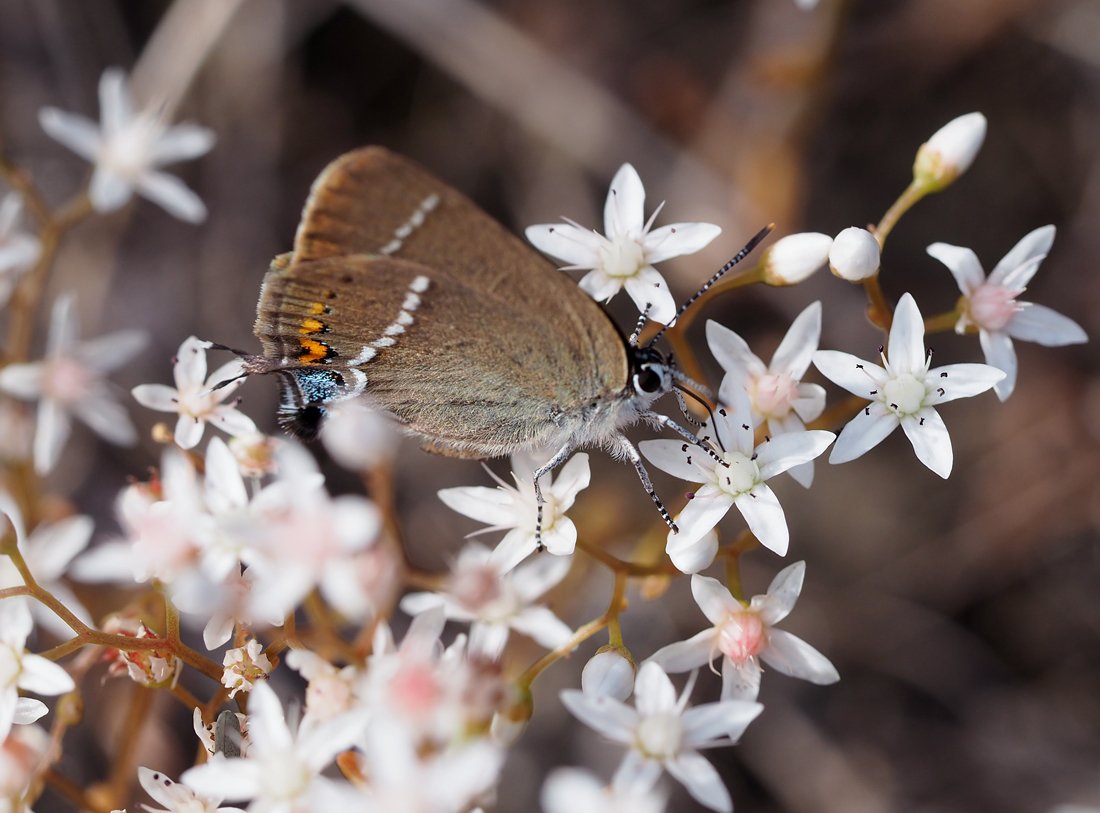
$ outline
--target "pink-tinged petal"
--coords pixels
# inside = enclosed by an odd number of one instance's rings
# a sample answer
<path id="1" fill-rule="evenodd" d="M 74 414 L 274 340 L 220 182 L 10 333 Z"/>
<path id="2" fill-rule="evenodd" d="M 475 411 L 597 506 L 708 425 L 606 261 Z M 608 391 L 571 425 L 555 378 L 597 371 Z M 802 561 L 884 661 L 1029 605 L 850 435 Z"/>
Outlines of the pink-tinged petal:
<path id="1" fill-rule="evenodd" d="M 761 668 L 756 658 L 750 658 L 740 663 L 735 663 L 728 658 L 724 658 L 722 664 L 722 681 L 721 700 L 755 701 L 758 697 L 761 679 Z"/>
<path id="2" fill-rule="evenodd" d="M 923 318 L 911 294 L 907 293 L 900 298 L 896 308 L 889 338 L 887 356 L 891 368 L 895 374 L 923 371 L 926 355 Z"/>
<path id="3" fill-rule="evenodd" d="M 210 344 L 191 335 L 182 342 L 178 350 L 173 369 L 174 382 L 179 393 L 192 394 L 204 388 L 207 372 L 206 350 Z"/>
<path id="4" fill-rule="evenodd" d="M 177 445 L 182 449 L 186 450 L 194 448 L 200 442 L 205 430 L 205 423 L 199 419 L 188 415 L 180 415 L 176 423 L 174 438 Z"/>
<path id="5" fill-rule="evenodd" d="M 107 213 L 115 211 L 123 207 L 131 200 L 133 193 L 133 187 L 131 182 L 104 166 L 98 164 L 91 179 L 89 190 L 89 197 L 93 207 L 98 213 Z"/>
<path id="6" fill-rule="evenodd" d="M 674 535 L 670 530 L 669 543 L 675 541 L 679 547 L 698 541 L 722 519 L 732 506 L 733 499 L 715 489 L 711 492 L 705 485 L 687 504 L 675 520 L 680 532 Z"/>
<path id="7" fill-rule="evenodd" d="M 54 523 L 38 527 L 32 537 L 32 546 L 24 554 L 36 578 L 43 581 L 53 581 L 61 577 L 72 560 L 87 547 L 94 529 L 94 522 L 90 517 L 81 515 L 65 518 Z"/>
<path id="8" fill-rule="evenodd" d="M 877 364 L 841 351 L 821 350 L 813 354 L 813 363 L 823 375 L 839 386 L 859 397 L 868 399 L 872 398 L 872 391 L 880 390 L 887 379 L 886 371 Z"/>
<path id="9" fill-rule="evenodd" d="M 101 143 L 100 131 L 96 123 L 83 116 L 62 111 L 51 106 L 39 110 L 38 117 L 40 125 L 49 136 L 88 161 L 96 161 Z"/>
<path id="10" fill-rule="evenodd" d="M 0 600 L 0 641 L 15 650 L 22 650 L 33 627 L 33 622 L 26 601 L 10 599 Z"/>
<path id="11" fill-rule="evenodd" d="M 720 702 L 703 704 L 686 710 L 682 717 L 682 723 L 685 745 L 692 748 L 703 747 L 711 741 L 725 737 L 734 740 L 739 739 L 752 721 L 763 711 L 763 706 L 758 703 L 735 700 L 725 700 Z"/>
<path id="12" fill-rule="evenodd" d="M 987 364 L 963 363 L 934 368 L 928 372 L 927 382 L 942 389 L 942 393 L 938 392 L 926 403 L 941 404 L 960 398 L 975 396 L 994 387 L 996 383 L 1004 379 L 1005 375 L 1003 370 Z"/>
<path id="13" fill-rule="evenodd" d="M 268 754 L 291 748 L 294 743 L 286 723 L 283 708 L 273 689 L 265 682 L 257 682 L 251 693 L 249 707 L 248 723 L 250 738 L 256 751 L 261 755 Z"/>
<path id="14" fill-rule="evenodd" d="M 165 412 L 178 412 L 179 408 L 178 390 L 168 386 L 159 384 L 144 384 L 134 387 L 130 392 L 138 403 L 147 408 Z"/>
<path id="15" fill-rule="evenodd" d="M 612 779 L 612 787 L 619 789 L 629 788 L 639 792 L 647 791 L 653 788 L 662 773 L 662 764 L 656 760 L 647 758 L 637 751 L 632 749 L 625 754 Z M 602 813 L 606 808 L 607 800 L 605 795 L 603 799 L 604 808 L 596 808 L 593 810 Z M 576 803 L 572 809 L 577 813 Z"/>
<path id="16" fill-rule="evenodd" d="M 664 646 L 652 655 L 647 661 L 653 661 L 668 673 L 678 673 L 693 670 L 710 662 L 720 653 L 717 647 L 718 631 L 713 627 L 702 631 L 686 640 Z"/>
<path id="17" fill-rule="evenodd" d="M 134 118 L 132 99 L 125 72 L 119 68 L 113 67 L 105 70 L 101 76 L 98 87 L 101 120 L 105 134 L 112 135 L 129 126 Z"/>
<path id="18" fill-rule="evenodd" d="M 1042 305 L 1031 303 L 1019 303 L 1024 307 L 1014 314 L 1006 326 L 1005 331 L 1011 336 L 1019 340 L 1034 342 L 1044 346 L 1062 346 L 1088 342 L 1088 337 L 1083 328 L 1073 320 Z"/>
<path id="19" fill-rule="evenodd" d="M 657 468 L 679 479 L 694 483 L 704 483 L 707 477 L 701 464 L 711 459 L 703 450 L 684 441 L 662 439 L 642 441 L 638 445 L 639 451 Z"/>
<path id="20" fill-rule="evenodd" d="M 833 446 L 829 459 L 831 464 L 841 464 L 858 458 L 876 446 L 897 428 L 900 422 L 897 416 L 878 404 L 873 404 L 857 414 L 842 430 Z"/>
<path id="21" fill-rule="evenodd" d="M 798 380 L 805 374 L 819 343 L 821 327 L 821 301 L 815 301 L 805 308 L 793 322 L 772 358 L 769 368 L 773 374 L 787 373 L 792 379 Z"/>
<path id="22" fill-rule="evenodd" d="M 181 781 L 201 795 L 213 798 L 242 799 L 251 799 L 263 793 L 267 780 L 263 773 L 263 764 L 256 760 L 236 757 L 211 760 L 204 764 L 186 770 L 181 777 Z M 248 808 L 255 813 L 256 806 Z"/>
<path id="23" fill-rule="evenodd" d="M 901 425 L 919 460 L 927 467 L 946 480 L 951 472 L 953 461 L 953 453 L 950 438 L 945 425 L 935 409 L 927 406 L 914 416 L 906 416 L 901 421 Z"/>
<path id="24" fill-rule="evenodd" d="M 970 295 L 985 282 L 985 275 L 979 259 L 971 249 L 943 243 L 935 243 L 927 247 L 927 253 L 944 264 L 949 270 L 955 279 L 957 286 L 964 295 Z"/>
<path id="25" fill-rule="evenodd" d="M 510 635 L 510 628 L 507 624 L 498 622 L 477 622 L 471 626 L 469 638 L 469 652 L 490 661 L 498 661 L 502 655 Z"/>
<path id="26" fill-rule="evenodd" d="M 566 557 L 556 556 L 538 556 L 521 564 L 512 571 L 509 577 L 513 588 L 518 598 L 524 602 L 531 602 L 540 597 L 561 582 L 568 573 L 572 565 L 572 560 Z"/>
<path id="27" fill-rule="evenodd" d="M 671 258 L 696 253 L 708 245 L 721 234 L 721 228 L 714 224 L 695 222 L 689 222 L 668 225 L 654 230 L 645 236 L 643 243 L 647 261 L 652 265 Z"/>
<path id="28" fill-rule="evenodd" d="M 565 645 L 573 635 L 573 630 L 547 608 L 538 606 L 526 608 L 512 618 L 509 623 L 512 629 L 532 639 L 547 650 L 554 650 Z"/>
<path id="29" fill-rule="evenodd" d="M 791 403 L 792 409 L 801 421 L 808 422 L 815 420 L 821 415 L 824 410 L 826 402 L 826 392 L 824 388 L 817 384 L 800 383 L 797 388 L 797 394 Z"/>
<path id="30" fill-rule="evenodd" d="M 151 157 L 153 163 L 158 166 L 199 157 L 210 151 L 216 140 L 216 135 L 211 129 L 190 123 L 183 123 L 173 127 L 161 135 L 152 146 Z"/>
<path id="31" fill-rule="evenodd" d="M 147 172 L 138 179 L 138 191 L 145 197 L 160 206 L 173 216 L 188 223 L 199 223 L 206 219 L 207 210 L 201 198 L 176 177 L 163 172 Z"/>
<path id="32" fill-rule="evenodd" d="M 800 594 L 803 585 L 805 573 L 805 561 L 800 561 L 786 567 L 776 575 L 769 586 L 760 611 L 761 620 L 768 626 L 774 625 L 786 617 L 793 608 Z"/>
<path id="33" fill-rule="evenodd" d="M 402 641 L 400 651 L 411 659 L 418 660 L 431 657 L 440 644 L 439 640 L 445 626 L 446 618 L 444 609 L 438 601 L 415 614 Z M 392 651 L 392 639 L 391 644 L 378 652 Z"/>
<path id="34" fill-rule="evenodd" d="M 623 279 L 609 276 L 601 269 L 589 271 L 578 283 L 579 287 L 595 300 L 605 302 L 609 300 L 623 288 Z"/>
<path id="35" fill-rule="evenodd" d="M 783 674 L 808 681 L 818 685 L 827 685 L 839 681 L 840 677 L 832 663 L 821 653 L 801 639 L 784 630 L 769 630 L 768 646 L 759 654 L 763 661 L 770 666 Z"/>
<path id="36" fill-rule="evenodd" d="M 709 577 L 697 575 L 693 575 L 691 581 L 691 590 L 695 601 L 705 616 L 712 624 L 717 625 L 725 621 L 728 614 L 743 611 L 743 605 L 732 596 L 728 588 L 716 579 Z"/>
<path id="37" fill-rule="evenodd" d="M 767 480 L 797 465 L 814 459 L 824 452 L 836 437 L 833 433 L 822 430 L 808 430 L 801 432 L 778 434 L 756 447 L 757 459 L 761 480 Z"/>
<path id="38" fill-rule="evenodd" d="M 1056 228 L 1052 225 L 1048 225 L 1036 229 L 1024 236 L 998 263 L 991 273 L 989 278 L 990 282 L 997 284 L 1004 284 L 1007 278 L 1021 266 L 1030 265 L 1036 260 L 1040 260 L 1048 254 L 1052 246 L 1056 233 Z M 1021 288 L 1027 284 L 1027 280 L 1020 281 L 1012 279 L 1013 287 L 1018 283 Z"/>
<path id="39" fill-rule="evenodd" d="M 980 341 L 987 364 L 1001 371 L 1006 375 L 994 385 L 995 392 L 1001 401 L 1006 400 L 1013 392 L 1016 384 L 1018 367 L 1016 354 L 1012 340 L 1007 333 L 987 331 L 983 329 L 980 333 Z"/>
<path id="40" fill-rule="evenodd" d="M 783 511 L 773 491 L 764 483 L 756 485 L 750 492 L 735 497 L 735 503 L 745 519 L 749 528 L 763 546 L 782 556 L 786 554 L 789 543 L 789 532 Z"/>
<path id="41" fill-rule="evenodd" d="M 125 407 L 116 401 L 105 387 L 98 392 L 90 394 L 80 401 L 73 405 L 73 414 L 102 438 L 113 444 L 123 446 L 133 446 L 137 441 L 137 433 Z"/>
<path id="42" fill-rule="evenodd" d="M 641 269 L 634 275 L 625 279 L 624 287 L 640 312 L 646 311 L 648 318 L 662 324 L 668 324 L 676 315 L 677 305 L 662 275 L 652 265 Z"/>
<path id="43" fill-rule="evenodd" d="M 16 701 L 12 722 L 17 725 L 28 725 L 33 723 L 48 713 L 48 707 L 43 703 L 35 699 L 19 697 Z"/>
<path id="44" fill-rule="evenodd" d="M 22 400 L 35 400 L 41 392 L 44 367 L 41 363 L 27 363 L 25 364 L 11 364 L 0 370 L 0 390 Z"/>
<path id="45" fill-rule="evenodd" d="M 19 699 L 16 690 L 13 688 L 0 689 L 0 742 L 4 741 L 10 732 L 15 719 Z"/>
<path id="46" fill-rule="evenodd" d="M 640 667 L 635 686 L 635 705 L 638 713 L 643 717 L 673 711 L 677 705 L 677 698 L 675 689 L 671 681 L 658 664 L 648 661 Z"/>
<path id="47" fill-rule="evenodd" d="M 638 723 L 638 715 L 635 710 L 616 700 L 604 695 L 594 696 L 585 694 L 579 690 L 566 690 L 560 693 L 562 704 L 578 719 L 604 736 L 621 743 L 629 743 L 633 740 L 634 730 Z"/>
<path id="48" fill-rule="evenodd" d="M 33 455 L 36 473 L 44 475 L 53 469 L 70 434 L 70 419 L 67 413 L 53 400 L 43 400 L 39 403 Z"/>
<path id="49" fill-rule="evenodd" d="M 43 657 L 36 655 L 26 654 L 22 659 L 22 668 L 17 685 L 23 689 L 37 694 L 50 696 L 62 694 L 73 690 L 75 686 L 72 678 L 63 667 Z"/>
<path id="50" fill-rule="evenodd" d="M 597 233 L 574 225 L 564 224 L 547 224 L 530 226 L 524 231 L 528 241 L 540 251 L 576 268 L 595 268 L 599 263 L 599 251 L 606 241 Z"/>
<path id="51" fill-rule="evenodd" d="M 124 366 L 142 351 L 148 345 L 149 337 L 144 331 L 131 329 L 116 331 L 100 337 L 82 342 L 76 350 L 75 354 L 81 363 L 88 368 L 100 372 L 107 372 Z"/>
<path id="52" fill-rule="evenodd" d="M 590 484 L 591 475 L 588 455 L 584 453 L 577 453 L 564 464 L 555 478 L 550 489 L 557 498 L 562 511 L 567 510 L 571 507 L 578 493 Z"/>
<path id="53" fill-rule="evenodd" d="M 620 237 L 640 237 L 645 224 L 644 213 L 645 192 L 639 174 L 628 162 L 620 168 L 612 180 L 604 208 L 605 233 L 608 239 L 615 240 Z"/>
<path id="54" fill-rule="evenodd" d="M 692 797 L 706 807 L 719 813 L 732 813 L 733 804 L 729 793 L 716 769 L 706 759 L 696 752 L 688 751 L 665 763 L 665 768 L 676 780 L 682 784 Z"/>
<path id="55" fill-rule="evenodd" d="M 442 608 L 445 603 L 443 597 L 436 593 L 422 592 L 413 592 L 402 596 L 399 607 L 406 613 L 413 616 L 417 616 L 437 608 Z"/>
<path id="56" fill-rule="evenodd" d="M 670 535 L 669 539 L 666 544 L 666 554 L 677 569 L 686 574 L 694 574 L 707 568 L 712 564 L 717 554 L 719 546 L 717 532 L 712 530 L 696 540 L 681 539 L 679 535 Z"/>
<path id="57" fill-rule="evenodd" d="M 767 369 L 763 362 L 751 350 L 743 338 L 733 331 L 712 320 L 708 320 L 706 327 L 706 335 L 708 346 L 712 354 L 726 373 L 737 373 L 742 383 L 747 375 L 757 376 L 765 373 Z"/>

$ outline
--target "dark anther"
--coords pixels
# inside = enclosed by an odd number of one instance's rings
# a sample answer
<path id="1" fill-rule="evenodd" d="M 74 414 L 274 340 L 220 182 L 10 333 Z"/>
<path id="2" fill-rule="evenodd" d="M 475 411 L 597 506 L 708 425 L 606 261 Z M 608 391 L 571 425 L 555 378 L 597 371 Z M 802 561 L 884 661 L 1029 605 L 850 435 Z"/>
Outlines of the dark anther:
<path id="1" fill-rule="evenodd" d="M 875 395 L 879 392 L 876 390 L 872 390 L 871 392 L 870 390 L 870 395 Z"/>
<path id="2" fill-rule="evenodd" d="M 856 366 L 856 369 L 864 369 L 864 365 L 858 363 L 854 366 Z"/>
<path id="3" fill-rule="evenodd" d="M 922 417 L 919 422 L 919 426 L 923 426 L 925 422 L 925 418 Z"/>
<path id="4" fill-rule="evenodd" d="M 751 427 L 747 424 L 743 424 L 742 423 L 741 428 L 747 431 L 748 429 L 749 431 Z"/>
<path id="5" fill-rule="evenodd" d="M 898 405 L 895 403 L 890 403 L 889 405 L 892 409 L 896 410 L 898 409 Z"/>
<path id="6" fill-rule="evenodd" d="M 866 406 L 864 411 L 867 416 L 869 416 L 870 415 L 869 406 L 867 408 Z"/>
<path id="7" fill-rule="evenodd" d="M 688 448 L 688 444 L 686 443 L 685 442 L 682 446 L 682 450 L 683 452 L 687 452 Z"/>
<path id="8" fill-rule="evenodd" d="M 948 377 L 948 373 L 946 372 L 941 372 L 940 375 L 941 378 L 946 378 Z"/>
<path id="9" fill-rule="evenodd" d="M 685 499 L 691 500 L 695 498 L 695 493 L 691 492 L 687 492 L 685 495 Z"/>
<path id="10" fill-rule="evenodd" d="M 721 416 L 725 417 L 727 414 L 726 410 L 723 408 L 719 408 L 718 412 Z"/>
<path id="11" fill-rule="evenodd" d="M 945 395 L 945 389 L 941 387 L 936 390 L 941 397 Z"/>

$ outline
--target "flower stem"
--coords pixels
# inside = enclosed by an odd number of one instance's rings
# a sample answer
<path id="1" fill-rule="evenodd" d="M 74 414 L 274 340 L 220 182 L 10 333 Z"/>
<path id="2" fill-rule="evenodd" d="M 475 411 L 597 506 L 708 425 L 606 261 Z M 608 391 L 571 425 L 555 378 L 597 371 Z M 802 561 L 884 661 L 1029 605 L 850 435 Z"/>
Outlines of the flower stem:
<path id="1" fill-rule="evenodd" d="M 873 230 L 875 236 L 882 249 L 888 236 L 902 216 L 927 194 L 928 190 L 926 186 L 914 179 L 906 189 L 890 207 Z"/>

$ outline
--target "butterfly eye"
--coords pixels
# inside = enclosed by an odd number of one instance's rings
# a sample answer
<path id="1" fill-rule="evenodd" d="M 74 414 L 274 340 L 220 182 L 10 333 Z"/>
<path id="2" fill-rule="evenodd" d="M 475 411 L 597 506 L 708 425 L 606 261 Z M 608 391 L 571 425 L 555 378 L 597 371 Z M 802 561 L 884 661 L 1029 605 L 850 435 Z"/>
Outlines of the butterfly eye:
<path id="1" fill-rule="evenodd" d="M 661 377 L 652 367 L 646 366 L 641 369 L 634 377 L 634 385 L 637 392 L 641 394 L 652 394 L 661 390 L 662 386 L 662 381 Z"/>

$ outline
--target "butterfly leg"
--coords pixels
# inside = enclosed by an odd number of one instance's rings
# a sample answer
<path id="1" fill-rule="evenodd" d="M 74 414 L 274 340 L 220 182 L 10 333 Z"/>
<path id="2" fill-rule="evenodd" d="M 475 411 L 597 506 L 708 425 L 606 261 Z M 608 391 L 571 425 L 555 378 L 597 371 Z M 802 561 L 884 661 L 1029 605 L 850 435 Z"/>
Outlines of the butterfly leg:
<path id="1" fill-rule="evenodd" d="M 709 443 L 713 440 L 717 440 L 719 448 L 725 449 L 719 438 L 712 439 L 708 434 L 700 437 L 668 417 L 655 412 L 646 412 L 641 415 L 642 419 L 658 426 L 670 429 L 687 441 L 703 450 L 716 462 L 724 466 L 728 465 L 714 450 Z"/>
<path id="2" fill-rule="evenodd" d="M 616 443 L 620 451 L 634 467 L 645 490 L 657 508 L 662 518 L 673 533 L 678 533 L 678 528 L 653 488 L 650 478 L 637 449 L 624 435 L 616 435 Z"/>
<path id="3" fill-rule="evenodd" d="M 567 443 L 560 448 L 546 463 L 534 472 L 533 477 L 537 508 L 535 535 L 536 552 L 541 552 L 546 549 L 542 542 L 541 534 L 543 515 L 543 507 L 545 502 L 540 483 L 541 477 L 551 472 L 563 463 L 576 448 L 575 444 Z"/>

